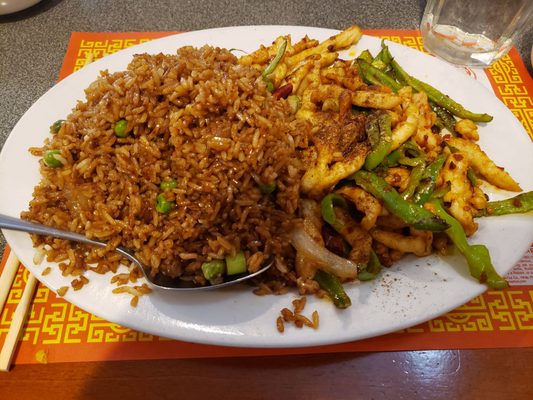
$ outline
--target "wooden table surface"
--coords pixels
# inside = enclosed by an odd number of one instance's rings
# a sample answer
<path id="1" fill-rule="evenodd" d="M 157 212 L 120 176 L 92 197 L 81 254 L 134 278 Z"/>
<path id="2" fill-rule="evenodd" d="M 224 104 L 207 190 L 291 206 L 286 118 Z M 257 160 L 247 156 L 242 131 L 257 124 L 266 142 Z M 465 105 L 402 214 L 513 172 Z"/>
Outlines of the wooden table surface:
<path id="1" fill-rule="evenodd" d="M 371 353 L 354 353 L 290 356 L 171 360 L 49 364 L 15 366 L 10 372 L 0 374 L 0 399 L 7 399 L 129 399 L 262 399 L 513 399 L 533 399 L 533 349 L 460 350 Z"/>

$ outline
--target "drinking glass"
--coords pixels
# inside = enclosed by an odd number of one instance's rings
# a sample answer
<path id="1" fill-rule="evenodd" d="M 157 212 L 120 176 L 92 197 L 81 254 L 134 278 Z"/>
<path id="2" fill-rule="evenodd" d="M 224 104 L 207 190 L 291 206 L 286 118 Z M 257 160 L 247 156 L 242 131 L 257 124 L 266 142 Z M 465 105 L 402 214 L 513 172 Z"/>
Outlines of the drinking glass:
<path id="1" fill-rule="evenodd" d="M 531 27 L 533 12 L 533 0 L 428 0 L 426 6 L 420 28 L 424 39 L 424 47 L 431 53 L 455 64 L 467 66 L 486 68 L 506 54 L 513 45 L 513 40 L 522 32 Z"/>

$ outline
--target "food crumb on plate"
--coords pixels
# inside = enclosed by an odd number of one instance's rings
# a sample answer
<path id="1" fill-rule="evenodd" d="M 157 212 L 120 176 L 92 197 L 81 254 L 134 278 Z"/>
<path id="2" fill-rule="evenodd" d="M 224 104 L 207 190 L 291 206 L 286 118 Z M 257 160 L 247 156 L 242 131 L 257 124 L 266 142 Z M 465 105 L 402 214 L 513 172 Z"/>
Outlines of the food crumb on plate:
<path id="1" fill-rule="evenodd" d="M 61 286 L 57 291 L 57 295 L 61 297 L 65 296 L 69 288 L 68 286 Z"/>
<path id="2" fill-rule="evenodd" d="M 293 311 L 285 307 L 280 312 L 280 316 L 276 319 L 276 323 L 277 329 L 280 333 L 283 333 L 285 329 L 285 323 L 292 323 L 298 328 L 302 328 L 305 326 L 315 329 L 318 329 L 319 323 L 319 315 L 317 310 L 313 311 L 310 319 L 300 313 L 305 309 L 306 302 L 306 297 L 303 297 L 292 300 L 293 307 Z"/>

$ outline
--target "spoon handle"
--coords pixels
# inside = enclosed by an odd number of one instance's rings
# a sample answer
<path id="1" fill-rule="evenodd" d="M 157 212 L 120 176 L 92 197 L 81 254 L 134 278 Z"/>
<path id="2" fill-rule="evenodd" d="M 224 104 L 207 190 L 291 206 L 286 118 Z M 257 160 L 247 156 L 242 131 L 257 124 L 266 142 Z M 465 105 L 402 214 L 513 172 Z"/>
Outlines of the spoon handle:
<path id="1" fill-rule="evenodd" d="M 83 235 L 77 233 L 66 231 L 43 225 L 33 223 L 20 219 L 0 214 L 0 228 L 5 229 L 25 232 L 30 233 L 50 236 L 97 246 L 102 247 L 106 247 L 105 243 L 87 238 Z"/>

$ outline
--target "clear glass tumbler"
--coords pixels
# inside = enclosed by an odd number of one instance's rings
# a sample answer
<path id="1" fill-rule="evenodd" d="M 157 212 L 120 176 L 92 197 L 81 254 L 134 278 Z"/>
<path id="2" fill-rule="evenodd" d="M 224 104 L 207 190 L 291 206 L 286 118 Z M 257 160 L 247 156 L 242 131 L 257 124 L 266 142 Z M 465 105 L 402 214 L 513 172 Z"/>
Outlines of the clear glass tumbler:
<path id="1" fill-rule="evenodd" d="M 510 50 L 517 35 L 531 27 L 533 12 L 533 0 L 428 0 L 420 27 L 424 40 L 424 47 L 431 53 L 455 64 L 483 68 L 487 67 L 505 55 Z"/>

